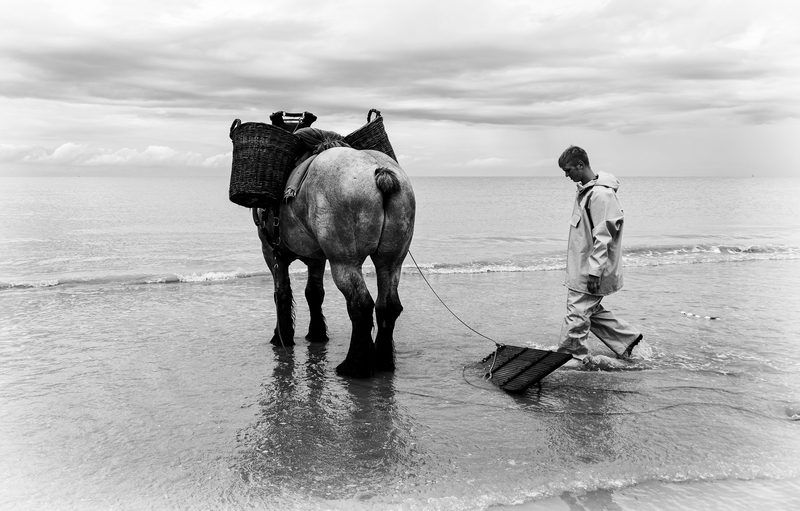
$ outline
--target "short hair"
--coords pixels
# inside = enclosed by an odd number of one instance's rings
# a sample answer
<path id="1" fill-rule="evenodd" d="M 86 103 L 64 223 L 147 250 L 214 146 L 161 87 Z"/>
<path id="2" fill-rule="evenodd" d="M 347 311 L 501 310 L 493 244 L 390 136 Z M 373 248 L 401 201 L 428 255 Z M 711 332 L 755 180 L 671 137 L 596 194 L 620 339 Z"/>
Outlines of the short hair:
<path id="1" fill-rule="evenodd" d="M 588 156 L 585 150 L 577 146 L 570 146 L 560 155 L 558 162 L 559 167 L 563 169 L 567 166 L 574 166 L 579 161 L 583 162 L 585 166 L 590 166 Z"/>

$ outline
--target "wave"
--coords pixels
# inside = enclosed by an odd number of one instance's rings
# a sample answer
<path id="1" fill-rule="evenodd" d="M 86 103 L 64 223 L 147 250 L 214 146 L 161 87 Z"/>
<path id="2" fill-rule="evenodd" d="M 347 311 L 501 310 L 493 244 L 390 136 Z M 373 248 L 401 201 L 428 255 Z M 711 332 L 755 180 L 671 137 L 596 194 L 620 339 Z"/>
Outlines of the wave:
<path id="1" fill-rule="evenodd" d="M 562 270 L 566 267 L 563 258 L 553 257 L 543 257 L 537 260 L 527 261 L 503 261 L 481 260 L 459 263 L 422 263 L 418 265 L 414 264 L 403 264 L 402 273 L 418 273 L 418 268 L 427 274 L 469 274 L 498 272 L 506 273 Z M 365 268 L 365 273 L 370 273 L 371 268 Z"/>
<path id="2" fill-rule="evenodd" d="M 796 259 L 800 258 L 800 248 L 782 245 L 741 245 L 719 244 L 695 244 L 691 245 L 685 245 L 650 247 L 634 247 L 624 255 L 624 263 L 628 266 L 651 266 L 669 264 L 688 264 L 766 260 L 777 260 Z"/>
<path id="3" fill-rule="evenodd" d="M 640 267 L 687 264 L 706 264 L 766 260 L 791 260 L 800 259 L 800 248 L 782 245 L 749 245 L 696 244 L 692 245 L 657 246 L 633 246 L 624 253 L 624 266 L 629 267 Z M 165 272 L 158 274 L 117 274 L 111 273 L 106 275 L 50 277 L 12 282 L 0 281 L 0 290 L 43 288 L 76 285 L 163 285 L 183 283 L 212 283 L 270 276 L 268 269 L 246 270 L 240 268 L 235 270 L 217 270 L 180 273 Z M 503 273 L 565 270 L 564 253 L 543 253 L 520 254 L 504 259 L 479 259 L 467 261 L 430 262 L 418 257 L 408 257 L 401 270 L 405 274 L 415 274 L 421 271 L 426 274 L 474 274 L 498 272 Z M 289 269 L 292 275 L 306 274 L 306 268 L 298 264 Z M 375 274 L 375 268 L 368 262 L 364 266 L 363 270 L 366 275 Z"/>
<path id="4" fill-rule="evenodd" d="M 239 269 L 233 271 L 211 271 L 207 272 L 180 274 L 128 275 L 118 275 L 113 274 L 87 277 L 67 277 L 16 282 L 6 282 L 0 281 L 0 290 L 13 289 L 47 288 L 59 286 L 80 285 L 138 285 L 215 282 L 266 276 L 270 274 L 268 270 L 258 271 L 247 271 Z M 289 273 L 297 273 L 295 270 Z"/>
<path id="5" fill-rule="evenodd" d="M 800 248 L 782 245 L 751 245 L 695 244 L 689 245 L 632 247 L 623 254 L 623 264 L 627 267 L 642 267 L 668 265 L 737 262 L 743 261 L 800 259 Z M 542 254 L 534 256 L 517 255 L 514 259 L 496 260 L 477 260 L 464 263 L 422 263 L 418 266 L 426 273 L 435 274 L 457 274 L 503 272 L 522 272 L 564 270 L 566 268 L 565 255 L 561 251 L 557 254 Z M 404 273 L 412 273 L 418 271 L 415 264 L 403 266 Z"/>

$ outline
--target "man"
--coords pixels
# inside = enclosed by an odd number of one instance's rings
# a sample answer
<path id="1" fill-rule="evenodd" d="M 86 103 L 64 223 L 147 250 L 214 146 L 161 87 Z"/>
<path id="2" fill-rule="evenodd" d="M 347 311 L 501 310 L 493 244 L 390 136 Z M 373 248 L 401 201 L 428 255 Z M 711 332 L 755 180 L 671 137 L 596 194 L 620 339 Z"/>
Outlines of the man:
<path id="1" fill-rule="evenodd" d="M 576 198 L 570 223 L 567 260 L 567 272 L 565 285 L 568 289 L 567 312 L 561 331 L 561 340 L 558 351 L 571 354 L 587 368 L 602 366 L 597 358 L 590 357 L 586 341 L 591 330 L 619 359 L 630 359 L 633 349 L 642 339 L 642 334 L 628 323 L 615 317 L 600 304 L 603 297 L 622 289 L 622 236 L 624 215 L 616 196 L 619 182 L 613 175 L 603 172 L 594 172 L 590 165 L 587 153 L 579 147 L 571 146 L 561 154 L 558 163 L 567 177 L 577 183 Z"/>

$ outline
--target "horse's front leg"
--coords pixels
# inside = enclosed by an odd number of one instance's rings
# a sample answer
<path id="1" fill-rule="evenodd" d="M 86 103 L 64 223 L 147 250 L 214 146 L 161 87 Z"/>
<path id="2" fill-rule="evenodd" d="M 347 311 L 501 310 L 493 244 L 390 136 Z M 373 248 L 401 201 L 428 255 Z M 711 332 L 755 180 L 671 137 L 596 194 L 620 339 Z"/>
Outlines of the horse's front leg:
<path id="1" fill-rule="evenodd" d="M 375 347 L 372 337 L 374 302 L 364 281 L 360 263 L 338 263 L 331 260 L 331 271 L 335 283 L 346 299 L 348 313 L 351 320 L 352 328 L 350 344 L 346 358 L 336 369 L 338 375 L 360 378 L 373 376 L 375 369 Z"/>
<path id="2" fill-rule="evenodd" d="M 325 318 L 322 309 L 325 294 L 323 282 L 326 260 L 311 260 L 303 261 L 307 264 L 308 270 L 308 279 L 305 290 L 305 296 L 309 307 L 310 315 L 310 320 L 308 333 L 305 338 L 312 343 L 323 343 L 329 340 L 327 333 Z"/>
<path id="3" fill-rule="evenodd" d="M 272 275 L 274 284 L 274 300 L 276 309 L 277 321 L 271 343 L 278 346 L 294 346 L 294 306 L 289 273 L 289 265 L 294 259 L 273 251 L 269 235 L 263 228 L 259 228 L 258 233 L 262 243 L 262 253 Z"/>
<path id="4" fill-rule="evenodd" d="M 294 321 L 295 317 L 294 310 L 294 304 L 289 274 L 289 266 L 292 260 L 279 255 L 274 257 L 275 262 L 272 267 L 272 273 L 274 281 L 274 298 L 277 316 L 277 323 L 271 343 L 277 346 L 290 346 L 294 345 Z"/>

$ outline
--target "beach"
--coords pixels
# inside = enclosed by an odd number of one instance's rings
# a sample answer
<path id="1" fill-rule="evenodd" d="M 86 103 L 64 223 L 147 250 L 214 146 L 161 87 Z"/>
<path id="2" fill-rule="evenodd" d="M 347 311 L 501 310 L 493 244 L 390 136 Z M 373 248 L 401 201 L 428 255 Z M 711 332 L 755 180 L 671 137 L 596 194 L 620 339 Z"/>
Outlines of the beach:
<path id="1" fill-rule="evenodd" d="M 0 303 L 0 438 L 0 507 L 7 509 L 636 509 L 796 509 L 800 503 L 800 422 L 791 416 L 800 401 L 800 360 L 794 355 L 800 335 L 800 243 L 791 219 L 797 207 L 784 200 L 800 188 L 797 182 L 714 182 L 714 198 L 702 203 L 704 180 L 623 179 L 620 197 L 627 215 L 625 288 L 602 303 L 638 327 L 646 336 L 629 368 L 617 371 L 558 370 L 523 396 L 508 395 L 484 379 L 477 362 L 494 352 L 495 344 L 463 326 L 440 301 L 469 326 L 500 344 L 554 349 L 566 303 L 562 260 L 573 187 L 558 179 L 417 179 L 418 224 L 411 250 L 428 282 L 408 257 L 399 290 L 405 308 L 396 326 L 397 371 L 361 381 L 338 378 L 334 369 L 346 353 L 350 327 L 343 300 L 327 274 L 325 312 L 331 341 L 314 346 L 302 339 L 308 323 L 302 264 L 291 266 L 297 302 L 297 345 L 289 349 L 268 344 L 275 322 L 271 282 L 248 211 L 226 202 L 225 178 L 191 182 L 144 179 L 42 182 L 34 179 L 4 182 Z M 67 198 L 59 216 L 32 206 L 55 194 Z M 743 185 L 759 190 L 754 201 L 739 201 Z M 590 340 L 593 353 L 610 354 L 596 339 Z M 375 296 L 375 277 L 367 267 L 368 285 Z"/>

